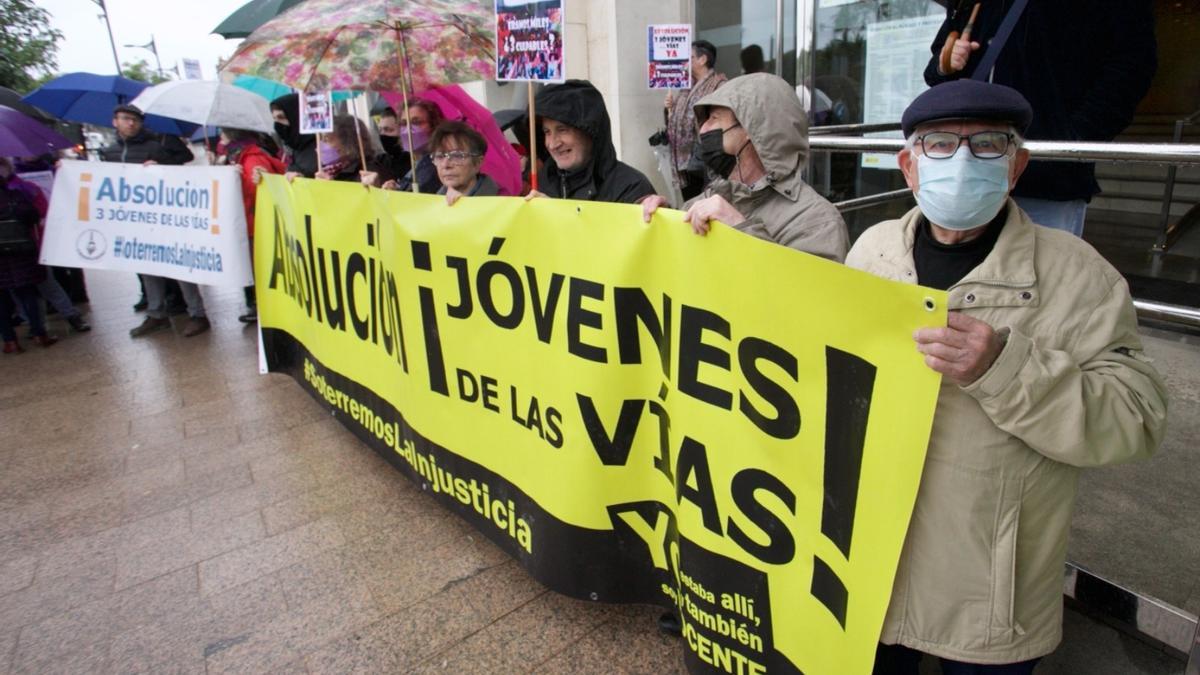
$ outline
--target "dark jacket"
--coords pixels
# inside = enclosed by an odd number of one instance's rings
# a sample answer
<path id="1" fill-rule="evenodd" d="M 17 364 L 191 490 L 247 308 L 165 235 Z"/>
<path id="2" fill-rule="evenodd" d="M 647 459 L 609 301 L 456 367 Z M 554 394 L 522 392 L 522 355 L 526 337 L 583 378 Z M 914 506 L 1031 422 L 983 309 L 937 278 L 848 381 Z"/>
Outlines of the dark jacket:
<path id="1" fill-rule="evenodd" d="M 0 292 L 5 292 L 9 289 L 39 283 L 45 279 L 45 268 L 38 263 L 38 250 L 34 249 L 27 251 L 0 255 Z M 26 228 L 29 235 L 36 239 L 36 228 L 39 218 L 39 213 L 33 201 L 16 182 L 0 178 L 0 220 L 15 221 Z"/>
<path id="2" fill-rule="evenodd" d="M 161 135 L 144 128 L 127 140 L 118 134 L 116 142 L 100 150 L 101 161 L 111 162 L 139 164 L 152 160 L 162 165 L 181 165 L 192 161 L 194 157 L 190 149 L 177 137 L 166 135 Z"/>
<path id="3" fill-rule="evenodd" d="M 289 122 L 287 126 L 276 123 L 275 128 L 277 134 L 285 146 L 288 154 L 287 172 L 294 172 L 310 178 L 315 175 L 318 165 L 316 151 L 316 136 L 312 134 L 300 134 L 299 95 L 291 92 L 272 101 L 271 105 L 282 110 Z"/>
<path id="4" fill-rule="evenodd" d="M 1030 0 L 996 62 L 990 81 L 1011 86 L 1027 98 L 1035 113 L 1026 137 L 1032 140 L 1087 141 L 1110 141 L 1130 123 L 1136 108 L 1148 89 L 1156 69 L 1156 46 L 1152 5 L 1148 0 Z M 1032 161 L 1014 189 L 1013 195 L 1056 200 L 1088 199 L 1099 191 L 1092 163 Z M 954 77 L 971 77 L 987 49 L 988 44 L 1014 0 L 982 1 L 971 38 L 983 46 L 972 54 L 964 71 Z M 925 71 L 925 80 L 931 86 L 954 78 L 938 74 L 938 56 L 950 30 L 962 31 L 976 0 L 951 0 L 948 15 L 932 45 L 933 56 Z"/>
<path id="5" fill-rule="evenodd" d="M 569 80 L 562 84 L 548 86 L 537 95 L 535 105 L 537 116 L 550 118 L 581 130 L 592 139 L 592 157 L 589 165 L 573 172 L 562 172 L 547 154 L 541 135 L 537 135 L 538 156 L 545 158 L 539 175 L 539 190 L 552 197 L 608 202 L 633 203 L 656 192 L 651 183 L 641 172 L 617 160 L 611 136 L 611 125 L 602 96 L 589 81 Z"/>
<path id="6" fill-rule="evenodd" d="M 417 163 L 417 185 L 419 193 L 428 194 L 435 194 L 443 187 L 430 154 L 425 154 Z M 402 174 L 398 174 L 396 179 L 397 185 L 396 189 L 402 191 L 411 191 L 412 185 L 412 172 L 407 170 Z"/>
<path id="7" fill-rule="evenodd" d="M 499 187 L 494 180 L 482 173 L 478 174 L 476 182 L 472 189 L 463 196 L 499 196 Z M 444 185 L 437 190 L 436 194 L 443 195 L 447 194 L 447 189 Z"/>

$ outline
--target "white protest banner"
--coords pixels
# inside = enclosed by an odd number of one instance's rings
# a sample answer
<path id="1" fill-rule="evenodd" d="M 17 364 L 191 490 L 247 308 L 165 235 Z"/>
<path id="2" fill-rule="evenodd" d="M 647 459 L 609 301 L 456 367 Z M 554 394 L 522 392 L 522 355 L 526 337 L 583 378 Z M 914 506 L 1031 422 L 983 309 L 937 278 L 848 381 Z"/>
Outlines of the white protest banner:
<path id="1" fill-rule="evenodd" d="M 691 72 L 690 67 L 692 28 L 690 24 L 660 24 L 648 26 L 648 86 L 652 89 L 689 89 L 691 85 Z"/>
<path id="2" fill-rule="evenodd" d="M 565 79 L 563 35 L 564 31 L 563 0 L 495 0 L 497 57 L 496 81 L 528 81 L 561 82 Z"/>
<path id="3" fill-rule="evenodd" d="M 40 259 L 41 264 L 138 272 L 206 285 L 243 287 L 252 283 L 248 238 L 241 192 L 241 180 L 234 166 L 172 166 L 90 162 L 63 160 L 55 178 Z"/>

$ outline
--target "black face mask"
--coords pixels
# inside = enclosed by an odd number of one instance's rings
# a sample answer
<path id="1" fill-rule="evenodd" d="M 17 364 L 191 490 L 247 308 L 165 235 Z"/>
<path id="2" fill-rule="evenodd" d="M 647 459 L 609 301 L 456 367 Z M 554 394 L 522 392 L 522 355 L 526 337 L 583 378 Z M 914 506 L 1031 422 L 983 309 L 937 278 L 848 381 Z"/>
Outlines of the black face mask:
<path id="1" fill-rule="evenodd" d="M 737 157 L 725 152 L 723 148 L 723 133 L 740 125 L 735 124 L 727 129 L 714 129 L 700 134 L 700 158 L 707 168 L 722 178 L 727 178 L 732 172 L 737 162 Z"/>
<path id="2" fill-rule="evenodd" d="M 392 155 L 401 154 L 400 139 L 395 136 L 390 136 L 381 134 L 379 137 L 383 149 L 387 154 Z"/>
<path id="3" fill-rule="evenodd" d="M 277 122 L 275 122 L 274 127 L 276 134 L 282 139 L 286 141 L 290 139 L 291 129 L 290 125 Z"/>

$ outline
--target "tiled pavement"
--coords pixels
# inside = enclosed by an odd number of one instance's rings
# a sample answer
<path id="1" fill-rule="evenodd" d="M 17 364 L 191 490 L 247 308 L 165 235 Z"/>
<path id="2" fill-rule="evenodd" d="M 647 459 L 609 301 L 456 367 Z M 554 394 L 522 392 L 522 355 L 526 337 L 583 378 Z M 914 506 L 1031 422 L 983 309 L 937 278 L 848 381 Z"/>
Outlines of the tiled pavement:
<path id="1" fill-rule="evenodd" d="M 126 333 L 140 319 L 129 310 L 137 287 L 132 275 L 90 272 L 92 333 L 67 336 L 61 320 L 52 324 L 65 339 L 53 348 L 0 359 L 0 673 L 443 672 L 466 673 L 680 672 L 681 645 L 655 631 L 656 608 L 583 603 L 546 591 L 504 554 L 427 497 L 330 418 L 287 376 L 257 374 L 254 331 L 236 323 L 241 292 L 204 289 L 215 330 L 189 340 L 167 331 L 134 341 Z M 1072 551 L 1105 556 L 1105 537 L 1155 537 L 1112 522 L 1146 510 L 1137 497 L 1113 505 L 1113 496 L 1162 485 L 1152 464 L 1082 483 L 1083 538 Z M 1067 623 L 1068 644 L 1039 672 L 1072 673 L 1085 658 L 1099 663 L 1086 672 L 1175 673 L 1175 663 L 1072 614 Z M 1153 583 L 1163 562 L 1140 550 L 1138 561 L 1113 553 L 1114 571 Z M 1196 607 L 1188 556 L 1169 570 L 1182 581 L 1159 595 L 1179 606 Z M 1179 490 L 1194 484 L 1196 458 L 1168 452 Z M 1174 429 L 1176 447 L 1190 449 L 1196 428 L 1194 422 Z M 1200 406 L 1196 374 L 1174 385 L 1190 395 L 1190 411 Z M 1195 348 L 1165 345 L 1172 362 L 1187 365 Z M 1199 524 L 1176 526 L 1171 535 L 1190 542 Z M 1129 670 L 1130 659 L 1151 664 Z"/>
<path id="2" fill-rule="evenodd" d="M 126 332 L 140 320 L 129 309 L 137 290 L 132 275 L 89 272 L 92 333 L 68 336 L 63 321 L 52 322 L 63 342 L 0 361 L 0 579 L 0 673 L 449 672 L 680 672 L 680 645 L 655 630 L 653 607 L 587 604 L 546 591 L 503 553 L 436 504 L 330 418 L 287 376 L 257 374 L 254 331 L 238 324 L 240 292 L 204 290 L 215 330 L 188 340 L 168 331 L 133 341 Z"/>

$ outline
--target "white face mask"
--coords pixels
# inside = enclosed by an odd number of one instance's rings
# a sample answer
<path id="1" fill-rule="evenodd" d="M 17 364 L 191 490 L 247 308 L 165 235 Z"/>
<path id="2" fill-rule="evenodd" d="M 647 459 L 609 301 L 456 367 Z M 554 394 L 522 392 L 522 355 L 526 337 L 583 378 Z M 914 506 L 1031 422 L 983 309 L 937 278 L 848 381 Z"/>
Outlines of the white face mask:
<path id="1" fill-rule="evenodd" d="M 915 197 L 922 212 L 930 222 L 946 229 L 962 231 L 983 226 L 993 219 L 1004 205 L 1009 192 L 1010 158 L 980 159 L 973 156 L 964 144 L 952 157 L 944 159 L 932 159 L 924 155 L 918 156 L 918 190 Z"/>

